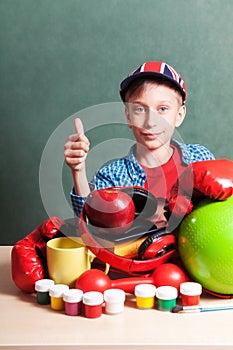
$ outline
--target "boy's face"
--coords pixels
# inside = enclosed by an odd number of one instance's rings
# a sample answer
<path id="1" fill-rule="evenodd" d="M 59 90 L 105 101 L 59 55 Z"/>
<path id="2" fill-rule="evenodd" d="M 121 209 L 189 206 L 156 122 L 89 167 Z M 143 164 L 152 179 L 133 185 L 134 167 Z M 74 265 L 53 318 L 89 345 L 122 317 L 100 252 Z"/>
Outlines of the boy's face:
<path id="1" fill-rule="evenodd" d="M 152 152 L 164 146 L 169 146 L 175 128 L 180 126 L 185 116 L 186 110 L 185 106 L 182 103 L 182 98 L 178 92 L 165 85 L 154 83 L 147 83 L 140 95 L 136 94 L 129 97 L 126 103 L 126 109 L 125 109 L 128 125 L 132 130 L 137 142 L 145 147 Z"/>

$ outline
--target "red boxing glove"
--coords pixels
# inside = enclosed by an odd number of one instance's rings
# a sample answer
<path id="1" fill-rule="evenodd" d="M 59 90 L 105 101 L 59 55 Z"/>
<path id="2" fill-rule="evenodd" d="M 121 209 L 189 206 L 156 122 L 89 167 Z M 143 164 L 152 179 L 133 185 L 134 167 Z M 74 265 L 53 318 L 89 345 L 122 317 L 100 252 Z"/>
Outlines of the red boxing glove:
<path id="1" fill-rule="evenodd" d="M 62 220 L 56 217 L 53 217 L 46 220 L 36 228 L 28 235 L 13 246 L 11 254 L 11 268 L 12 278 L 14 282 L 18 288 L 25 292 L 30 293 L 34 292 L 35 282 L 40 279 L 47 277 L 46 248 L 46 243 L 51 239 L 62 235 L 59 231 L 60 227 L 65 223 Z"/>
<path id="2" fill-rule="evenodd" d="M 208 197 L 214 200 L 224 200 L 233 195 L 233 161 L 226 159 L 222 159 L 218 160 L 209 160 L 192 163 L 186 168 L 173 188 L 171 192 L 171 196 L 169 202 L 169 209 L 175 216 L 181 217 L 191 212 L 193 206 L 192 202 L 200 199 L 204 197 Z"/>

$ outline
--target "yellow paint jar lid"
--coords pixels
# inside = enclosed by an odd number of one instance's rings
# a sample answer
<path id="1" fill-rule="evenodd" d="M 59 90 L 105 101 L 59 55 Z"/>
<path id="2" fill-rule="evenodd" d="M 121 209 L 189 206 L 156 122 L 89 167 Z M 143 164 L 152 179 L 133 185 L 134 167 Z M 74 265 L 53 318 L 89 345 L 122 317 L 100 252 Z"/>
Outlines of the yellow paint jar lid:
<path id="1" fill-rule="evenodd" d="M 156 287 L 152 284 L 140 284 L 135 286 L 134 294 L 139 297 L 146 298 L 154 297 L 156 293 Z"/>
<path id="2" fill-rule="evenodd" d="M 67 291 L 69 288 L 70 287 L 64 284 L 56 284 L 52 286 L 51 287 L 49 291 L 49 295 L 52 297 L 58 298 L 62 298 L 65 291 Z"/>

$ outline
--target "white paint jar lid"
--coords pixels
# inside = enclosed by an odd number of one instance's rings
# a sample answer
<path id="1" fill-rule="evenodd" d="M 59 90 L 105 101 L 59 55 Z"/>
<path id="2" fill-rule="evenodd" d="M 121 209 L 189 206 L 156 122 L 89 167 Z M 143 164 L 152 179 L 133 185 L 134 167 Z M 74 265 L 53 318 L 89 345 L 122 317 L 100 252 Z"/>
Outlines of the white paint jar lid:
<path id="1" fill-rule="evenodd" d="M 35 282 L 35 291 L 40 292 L 49 292 L 51 286 L 52 287 L 54 285 L 54 281 L 50 279 L 42 279 Z"/>
<path id="2" fill-rule="evenodd" d="M 104 301 L 114 303 L 120 302 L 124 302 L 125 300 L 125 292 L 123 290 L 115 288 L 111 288 L 113 289 L 108 289 L 104 291 Z"/>
<path id="3" fill-rule="evenodd" d="M 147 298 L 152 297 L 154 297 L 156 293 L 156 287 L 152 284 L 139 284 L 135 286 L 135 288 L 134 292 L 135 296 Z"/>
<path id="4" fill-rule="evenodd" d="M 70 288 L 67 285 L 63 284 L 55 284 L 53 287 L 52 285 L 49 291 L 49 295 L 52 297 L 55 297 L 60 298 L 58 297 L 63 297 L 64 292 L 68 290 Z"/>
<path id="5" fill-rule="evenodd" d="M 95 306 L 93 305 L 98 305 L 102 304 L 104 300 L 103 299 L 103 294 L 100 292 L 94 291 L 90 291 L 83 294 L 83 303 L 86 305 Z"/>
<path id="6" fill-rule="evenodd" d="M 79 289 L 68 289 L 70 290 L 66 290 L 63 294 L 63 299 L 65 302 L 74 303 L 78 303 L 78 302 L 82 301 L 83 297 L 83 291 Z"/>
<path id="7" fill-rule="evenodd" d="M 190 296 L 201 295 L 202 291 L 202 287 L 201 284 L 194 282 L 184 282 L 180 284 L 180 292 L 181 294 Z"/>
<path id="8" fill-rule="evenodd" d="M 176 299 L 178 296 L 178 291 L 175 287 L 169 286 L 160 286 L 162 287 L 158 287 L 156 291 L 156 296 L 158 299 L 165 300 L 169 300 Z"/>

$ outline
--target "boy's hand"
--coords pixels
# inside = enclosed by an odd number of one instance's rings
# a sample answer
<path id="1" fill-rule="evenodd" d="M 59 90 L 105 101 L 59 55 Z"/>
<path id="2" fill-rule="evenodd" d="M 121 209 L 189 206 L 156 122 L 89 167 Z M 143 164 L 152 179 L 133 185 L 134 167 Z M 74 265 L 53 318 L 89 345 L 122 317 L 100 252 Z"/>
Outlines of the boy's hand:
<path id="1" fill-rule="evenodd" d="M 76 133 L 69 136 L 64 146 L 64 154 L 65 160 L 68 166 L 71 168 L 72 172 L 78 172 L 85 168 L 85 161 L 89 148 L 90 143 L 86 136 L 84 134 L 83 124 L 79 118 L 76 118 L 74 121 L 76 132 Z"/>

